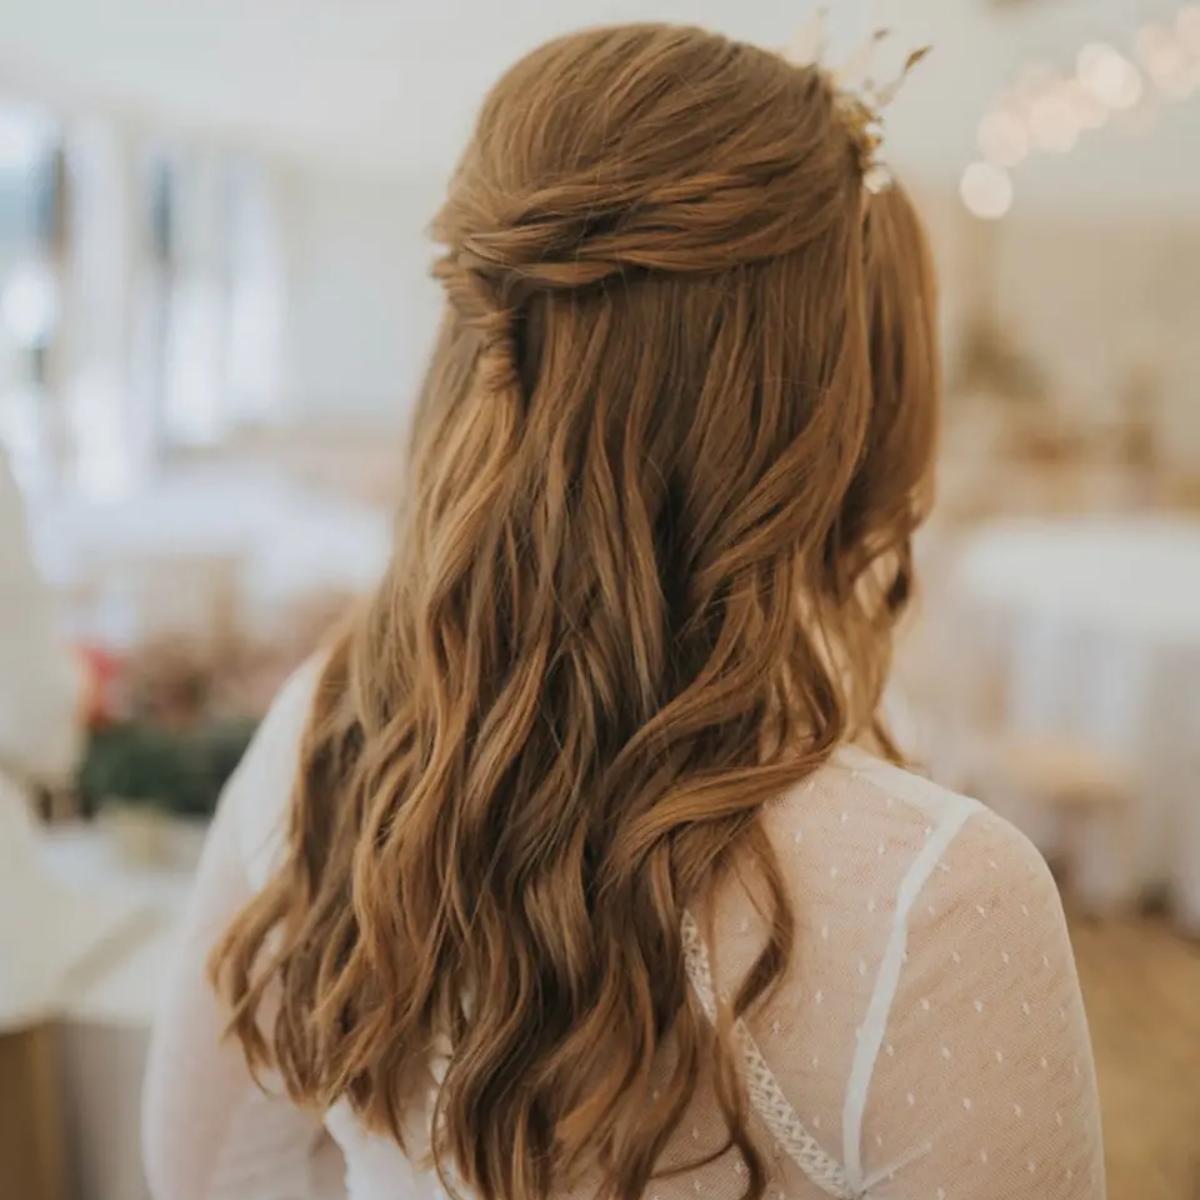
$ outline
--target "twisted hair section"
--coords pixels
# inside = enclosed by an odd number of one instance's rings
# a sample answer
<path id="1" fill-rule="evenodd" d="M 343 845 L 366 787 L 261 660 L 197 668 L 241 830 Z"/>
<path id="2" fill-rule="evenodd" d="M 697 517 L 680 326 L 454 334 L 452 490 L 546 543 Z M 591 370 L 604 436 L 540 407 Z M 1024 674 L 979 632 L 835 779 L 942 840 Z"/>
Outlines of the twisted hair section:
<path id="1" fill-rule="evenodd" d="M 214 976 L 251 1064 L 278 1068 L 294 1098 L 321 1108 L 346 1098 L 366 1123 L 402 1141 L 434 1046 L 450 1047 L 432 1126 L 438 1169 L 488 1200 L 540 1200 L 589 1180 L 601 1197 L 639 1196 L 699 1089 L 711 1089 L 752 1200 L 765 1194 L 770 1161 L 756 1143 L 730 1029 L 786 971 L 795 931 L 794 899 L 757 819 L 761 808 L 874 723 L 892 629 L 911 592 L 910 534 L 923 508 L 936 388 L 931 275 L 917 221 L 901 191 L 865 201 L 857 152 L 820 74 L 694 29 L 634 25 L 562 38 L 524 58 L 492 91 L 434 226 L 447 307 L 415 420 L 395 553 L 382 586 L 335 641 L 302 750 L 286 858 L 214 952 Z M 734 864 L 750 863 L 765 888 L 770 934 L 715 1030 L 688 992 L 680 937 L 684 910 L 703 906 Z"/>

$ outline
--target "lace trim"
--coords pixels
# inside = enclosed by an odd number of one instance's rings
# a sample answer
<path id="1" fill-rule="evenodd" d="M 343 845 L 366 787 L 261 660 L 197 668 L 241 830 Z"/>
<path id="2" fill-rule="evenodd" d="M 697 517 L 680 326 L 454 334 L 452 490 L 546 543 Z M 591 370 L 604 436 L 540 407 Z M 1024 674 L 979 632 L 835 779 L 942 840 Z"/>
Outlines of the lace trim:
<path id="1" fill-rule="evenodd" d="M 828 1194 L 842 1200 L 854 1200 L 858 1194 L 851 1187 L 842 1166 L 823 1149 L 804 1125 L 784 1094 L 744 1022 L 739 1018 L 734 1024 L 734 1035 L 742 1056 L 749 1099 L 772 1136 L 809 1180 Z M 681 924 L 685 969 L 707 1018 L 715 1024 L 717 1017 L 717 1006 L 707 948 L 694 918 L 685 911 Z"/>

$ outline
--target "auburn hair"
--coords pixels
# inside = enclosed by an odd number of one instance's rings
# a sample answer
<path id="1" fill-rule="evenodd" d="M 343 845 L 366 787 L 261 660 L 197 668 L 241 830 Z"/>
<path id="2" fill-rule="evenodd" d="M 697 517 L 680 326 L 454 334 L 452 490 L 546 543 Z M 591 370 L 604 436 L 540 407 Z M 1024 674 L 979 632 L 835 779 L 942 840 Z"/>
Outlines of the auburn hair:
<path id="1" fill-rule="evenodd" d="M 751 864 L 768 897 L 769 936 L 729 1006 L 738 1015 L 758 1003 L 787 968 L 795 928 L 792 897 L 758 820 L 761 807 L 820 766 L 842 740 L 873 734 L 891 752 L 876 716 L 895 624 L 912 591 L 911 534 L 926 510 L 938 388 L 932 273 L 922 229 L 902 189 L 867 194 L 859 136 L 825 73 L 694 28 L 639 24 L 568 35 L 528 54 L 492 90 L 433 227 L 448 304 L 416 414 L 394 554 L 382 585 L 341 632 L 326 662 L 300 756 L 285 856 L 215 949 L 213 975 L 250 1064 L 277 1069 L 294 1099 L 324 1108 L 344 1099 L 367 1125 L 402 1141 L 421 1069 L 440 1046 L 447 1056 L 432 1119 L 436 1166 L 487 1200 L 540 1200 L 591 1177 L 602 1197 L 639 1197 L 696 1090 L 711 1083 L 751 1200 L 764 1195 L 769 1161 L 754 1140 L 727 1019 L 710 1026 L 687 986 L 680 932 L 685 909 L 702 907 L 730 866 Z"/>

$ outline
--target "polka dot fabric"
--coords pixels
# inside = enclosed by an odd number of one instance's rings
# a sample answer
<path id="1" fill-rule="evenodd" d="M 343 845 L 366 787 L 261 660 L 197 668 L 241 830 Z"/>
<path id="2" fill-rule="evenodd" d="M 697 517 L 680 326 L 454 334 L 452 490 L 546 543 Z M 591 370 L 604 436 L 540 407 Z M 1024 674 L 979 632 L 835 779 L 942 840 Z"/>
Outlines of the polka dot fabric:
<path id="1" fill-rule="evenodd" d="M 906 957 L 886 1024 L 885 1048 L 876 1065 L 866 1105 L 862 1154 L 866 1179 L 878 1197 L 1102 1197 L 1101 1143 L 1093 1068 L 1085 1019 L 1057 891 L 1040 856 L 1020 834 L 994 816 L 982 812 L 968 820 L 931 875 L 910 917 Z"/>
<path id="2" fill-rule="evenodd" d="M 1104 1197 L 1101 1133 L 1088 1033 L 1058 894 L 1040 856 L 1022 836 L 982 807 L 848 747 L 817 775 L 764 810 L 763 820 L 788 880 L 799 923 L 792 967 L 768 1004 L 752 1013 L 738 1033 L 757 1134 L 772 1163 L 769 1200 L 864 1196 L 876 1200 L 1091 1200 Z M 221 1018 L 203 976 L 203 956 L 230 914 L 266 880 L 278 847 L 292 771 L 317 672 L 309 667 L 288 685 L 226 793 L 200 871 L 179 956 L 152 1044 L 144 1122 L 148 1173 L 159 1200 L 318 1198 L 439 1200 L 438 1180 L 389 1140 L 361 1129 L 346 1105 L 335 1106 L 320 1124 L 279 1097 L 258 1093 L 234 1049 L 216 1044 Z M 711 1010 L 743 974 L 765 935 L 753 879 L 735 880 L 685 921 L 686 964 L 700 1006 Z M 745 1167 L 731 1151 L 698 1168 L 690 1165 L 720 1149 L 724 1133 L 710 1092 L 702 1087 L 665 1154 L 649 1200 L 736 1200 L 745 1185 Z"/>
<path id="3" fill-rule="evenodd" d="M 1104 1196 L 1101 1135 L 1090 1042 L 1058 892 L 1040 855 L 1024 837 L 989 810 L 848 747 L 823 772 L 769 809 L 765 823 L 790 880 L 800 925 L 791 974 L 768 1008 L 749 1020 L 753 1041 L 800 1121 L 840 1171 L 833 1183 L 786 1153 L 777 1154 L 776 1186 L 784 1196 L 943 1197 L 1083 1200 Z M 748 887 L 741 883 L 716 899 L 714 987 L 725 992 L 750 962 L 764 935 Z"/>

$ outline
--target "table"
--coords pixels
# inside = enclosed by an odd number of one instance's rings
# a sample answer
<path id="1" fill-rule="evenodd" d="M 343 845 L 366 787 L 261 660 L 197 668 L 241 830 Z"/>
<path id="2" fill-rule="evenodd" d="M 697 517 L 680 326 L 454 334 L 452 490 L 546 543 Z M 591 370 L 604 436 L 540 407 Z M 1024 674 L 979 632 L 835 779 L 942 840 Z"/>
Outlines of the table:
<path id="1" fill-rule="evenodd" d="M 63 1069 L 62 1104 L 67 1148 L 68 1190 L 73 1200 L 150 1200 L 141 1165 L 141 1093 L 151 1024 L 157 1008 L 164 966 L 178 950 L 181 921 L 205 830 L 202 823 L 174 821 L 168 833 L 167 861 L 160 865 L 144 865 L 122 859 L 104 828 L 92 824 L 53 830 L 43 839 L 42 856 L 52 875 L 85 895 L 115 897 L 135 913 L 106 943 L 101 954 L 94 955 L 86 971 L 76 971 L 60 996 L 57 1032 Z M 312 1177 L 312 1200 L 344 1200 L 342 1156 L 335 1151 L 317 1157 Z"/>
<path id="2" fill-rule="evenodd" d="M 54 1028 L 61 1071 L 60 1106 L 61 1140 L 65 1141 L 68 1194 L 83 1200 L 149 1200 L 140 1164 L 140 1094 L 149 1034 L 165 963 L 174 951 L 178 927 L 204 830 L 200 823 L 174 822 L 167 837 L 168 861 L 158 866 L 123 861 L 109 833 L 96 824 L 54 828 L 39 837 L 38 849 L 47 884 L 56 887 L 54 907 L 43 918 L 55 926 L 44 931 L 49 940 L 75 929 L 71 963 L 51 992 L 42 997 L 39 1029 Z"/>
<path id="3" fill-rule="evenodd" d="M 1200 932 L 1200 522 L 1181 518 L 1143 517 L 1010 520 L 986 525 L 967 538 L 952 574 L 952 587 L 972 632 L 962 642 L 1005 668 L 1004 718 L 1010 728 L 1026 733 L 1053 733 L 1089 739 L 1096 746 L 1123 754 L 1136 780 L 1134 842 L 1124 862 L 1087 862 L 1081 884 L 1085 890 L 1130 896 L 1150 888 L 1165 888 L 1180 922 Z"/>

